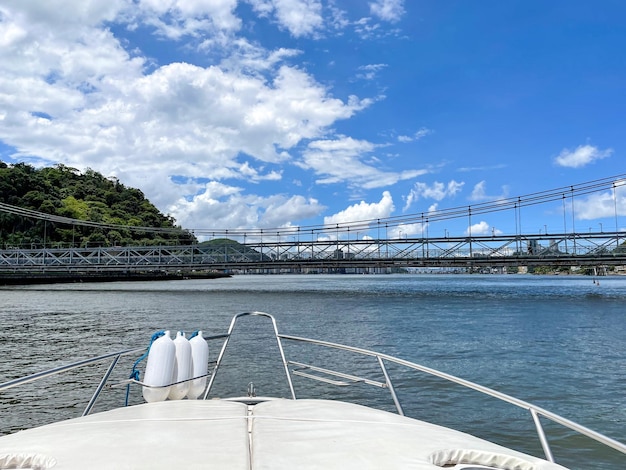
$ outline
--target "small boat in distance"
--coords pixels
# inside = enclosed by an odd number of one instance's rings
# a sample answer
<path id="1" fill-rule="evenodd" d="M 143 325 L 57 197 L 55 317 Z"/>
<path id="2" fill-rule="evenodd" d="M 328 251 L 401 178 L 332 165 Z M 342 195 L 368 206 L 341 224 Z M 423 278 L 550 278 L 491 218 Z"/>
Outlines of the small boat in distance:
<path id="1" fill-rule="evenodd" d="M 201 352 L 175 352 L 174 369 L 170 367 L 172 348 L 167 344 L 159 354 L 156 348 L 136 348 L 103 355 L 0 384 L 0 399 L 3 391 L 58 374 L 111 361 L 81 416 L 0 436 L 0 468 L 63 469 L 209 468 L 214 469 L 367 469 L 562 470 L 566 468 L 557 462 L 541 420 L 559 424 L 565 431 L 558 440 L 574 442 L 571 451 L 594 456 L 602 448 L 622 458 L 626 456 L 626 445 L 532 404 L 444 372 L 370 350 L 279 333 L 274 317 L 261 311 L 234 315 L 226 334 L 195 337 Z M 524 411 L 535 428 L 534 439 L 543 453 L 541 457 L 481 438 L 467 432 L 409 416 L 399 397 L 409 395 L 413 410 L 438 411 L 444 416 L 451 413 L 441 395 L 446 388 L 432 389 L 432 380 L 454 384 L 469 394 L 475 393 Z M 255 367 L 234 358 L 231 351 L 252 346 L 252 358 L 260 340 L 272 343 L 280 376 L 275 372 L 269 375 L 272 382 L 281 382 L 286 396 L 257 396 L 255 382 L 249 381 L 245 395 L 217 398 L 219 378 L 247 380 L 247 375 L 256 376 Z M 260 317 L 270 321 L 269 332 L 250 342 L 231 341 L 237 325 L 244 317 Z M 366 395 L 348 392 L 339 401 L 326 387 L 350 390 L 351 385 L 388 392 L 382 406 L 354 403 Z M 127 405 L 91 413 L 103 391 L 126 399 Z M 129 379 L 114 380 L 114 372 L 123 358 L 135 361 Z M 202 338 L 209 343 L 221 342 L 216 360 L 206 359 Z M 504 434 L 512 428 L 507 415 L 499 422 L 489 420 L 487 426 Z M 149 362 L 143 382 L 137 372 L 141 353 L 146 353 Z M 587 436 L 594 447 L 590 452 L 581 448 L 581 440 L 576 436 Z M 177 378 L 168 383 L 152 383 L 159 374 Z M 140 400 L 143 392 L 148 402 L 128 405 L 129 399 Z M 360 363 L 367 374 L 347 369 Z M 588 461 L 581 468 L 601 468 Z M 340 361 L 336 354 L 346 355 L 351 359 Z M 180 333 L 175 341 L 183 342 Z M 183 364 L 187 372 L 181 376 Z M 153 337 L 152 347 L 159 338 Z"/>

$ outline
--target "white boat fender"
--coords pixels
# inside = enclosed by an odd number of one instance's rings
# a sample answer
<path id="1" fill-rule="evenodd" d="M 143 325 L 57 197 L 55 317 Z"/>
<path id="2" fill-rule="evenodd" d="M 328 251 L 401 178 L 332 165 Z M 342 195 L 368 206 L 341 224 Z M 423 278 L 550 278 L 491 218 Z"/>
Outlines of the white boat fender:
<path id="1" fill-rule="evenodd" d="M 129 378 L 131 380 L 140 381 L 140 372 L 137 368 L 140 362 L 141 362 L 148 357 L 150 349 L 152 345 L 157 339 L 166 333 L 163 331 L 158 331 L 152 335 L 150 343 L 145 353 L 134 362 Z M 125 406 L 129 405 L 130 392 L 131 382 L 128 382 L 126 389 L 126 393 Z"/>
<path id="2" fill-rule="evenodd" d="M 172 383 L 183 382 L 171 386 L 168 397 L 171 400 L 179 400 L 185 397 L 189 391 L 192 375 L 192 365 L 191 346 L 188 339 L 179 330 L 173 342 L 175 346 L 175 365 L 172 377 Z"/>
<path id="3" fill-rule="evenodd" d="M 160 387 L 171 384 L 173 375 L 176 358 L 176 348 L 170 336 L 170 332 L 165 330 L 164 334 L 152 342 L 148 354 L 148 358 L 143 382 L 147 385 L 155 387 Z M 142 392 L 144 398 L 148 403 L 160 401 L 164 401 L 168 396 L 171 387 L 155 388 L 143 387 Z"/>
<path id="4" fill-rule="evenodd" d="M 209 349 L 207 341 L 204 339 L 202 331 L 193 333 L 189 341 L 192 352 L 192 368 L 193 366 L 192 377 L 195 379 L 192 381 L 187 395 L 188 399 L 197 399 L 203 392 L 206 386 L 207 380 Z"/>

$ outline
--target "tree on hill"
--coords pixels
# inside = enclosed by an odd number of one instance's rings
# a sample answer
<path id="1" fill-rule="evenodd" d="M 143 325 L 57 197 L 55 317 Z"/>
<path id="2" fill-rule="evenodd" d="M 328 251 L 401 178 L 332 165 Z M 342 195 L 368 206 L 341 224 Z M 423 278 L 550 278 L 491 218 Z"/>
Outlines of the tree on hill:
<path id="1" fill-rule="evenodd" d="M 247 246 L 241 244 L 235 240 L 227 238 L 216 238 L 211 240 L 205 241 L 199 244 L 205 253 L 210 252 L 217 254 L 226 256 L 233 260 L 237 257 L 241 257 L 241 260 L 252 261 L 268 261 L 272 259 L 269 256 L 262 254 L 256 250 Z"/>
<path id="2" fill-rule="evenodd" d="M 0 203 L 13 206 L 14 210 L 0 205 L 0 246 L 89 246 L 191 244 L 197 241 L 191 233 L 177 226 L 171 216 L 162 214 L 138 189 L 126 187 L 114 178 L 107 178 L 91 169 L 81 173 L 76 169 L 61 165 L 37 169 L 25 163 L 7 164 L 0 161 Z M 92 223 L 88 226 L 77 222 L 58 221 L 59 217 Z M 31 211 L 45 214 L 52 217 L 34 216 Z"/>

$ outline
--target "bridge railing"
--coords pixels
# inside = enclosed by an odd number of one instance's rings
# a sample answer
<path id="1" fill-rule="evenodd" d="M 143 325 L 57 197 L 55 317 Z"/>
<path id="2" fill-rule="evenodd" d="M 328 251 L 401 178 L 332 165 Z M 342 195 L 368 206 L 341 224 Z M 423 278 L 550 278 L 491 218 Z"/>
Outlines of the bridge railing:
<path id="1" fill-rule="evenodd" d="M 571 234 L 475 237 L 415 238 L 387 239 L 291 241 L 259 242 L 243 244 L 230 242 L 222 244 L 175 246 L 117 247 L 77 248 L 13 249 L 0 250 L 0 270 L 32 270 L 36 269 L 85 270 L 90 269 L 113 270 L 185 269 L 189 268 L 202 269 L 216 268 L 223 269 L 280 263 L 340 262 L 344 265 L 367 262 L 427 260 L 432 264 L 439 260 L 444 264 L 462 260 L 467 261 L 490 260 L 493 264 L 506 260 L 527 261 L 536 264 L 548 264 L 557 260 L 588 263 L 596 260 L 613 264 L 620 264 L 626 255 L 623 232 L 597 234 Z"/>

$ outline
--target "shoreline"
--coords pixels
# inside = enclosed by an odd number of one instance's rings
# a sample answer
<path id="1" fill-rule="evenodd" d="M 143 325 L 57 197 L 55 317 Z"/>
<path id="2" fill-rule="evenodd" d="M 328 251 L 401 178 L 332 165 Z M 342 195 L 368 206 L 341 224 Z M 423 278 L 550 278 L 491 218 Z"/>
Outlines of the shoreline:
<path id="1" fill-rule="evenodd" d="M 0 272 L 0 286 L 27 285 L 70 283 L 109 282 L 163 281 L 174 280 L 201 279 L 214 279 L 232 277 L 231 274 L 220 272 L 143 272 L 114 271 L 112 272 L 96 272 L 92 273 L 86 272 L 68 272 L 28 273 Z"/>

